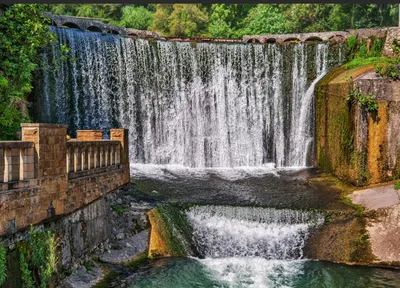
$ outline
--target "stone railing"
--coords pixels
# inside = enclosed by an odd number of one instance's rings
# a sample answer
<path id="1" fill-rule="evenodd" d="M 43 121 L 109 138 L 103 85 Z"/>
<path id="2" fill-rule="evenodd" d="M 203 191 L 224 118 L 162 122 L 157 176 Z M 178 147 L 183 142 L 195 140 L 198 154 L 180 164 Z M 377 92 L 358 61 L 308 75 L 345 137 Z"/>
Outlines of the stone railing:
<path id="1" fill-rule="evenodd" d="M 110 140 L 103 140 L 103 131 L 95 130 L 83 130 L 77 131 L 77 139 L 67 140 L 67 126 L 55 124 L 22 123 L 22 141 L 0 141 L 0 236 L 9 233 L 13 233 L 30 225 L 38 223 L 54 216 L 73 212 L 102 197 L 106 194 L 129 182 L 130 178 L 128 147 L 128 131 L 124 129 L 110 129 Z"/>
<path id="2" fill-rule="evenodd" d="M 30 182 L 26 180 L 35 178 L 34 171 L 34 143 L 25 141 L 0 141 L 0 190 L 6 190 L 16 188 L 20 188 L 25 186 Z"/>
<path id="3" fill-rule="evenodd" d="M 111 166 L 119 167 L 120 162 L 121 146 L 119 141 L 102 140 L 90 141 L 71 140 L 67 142 L 67 171 L 69 174 L 69 179 L 97 173 L 107 167 L 113 167 Z"/>

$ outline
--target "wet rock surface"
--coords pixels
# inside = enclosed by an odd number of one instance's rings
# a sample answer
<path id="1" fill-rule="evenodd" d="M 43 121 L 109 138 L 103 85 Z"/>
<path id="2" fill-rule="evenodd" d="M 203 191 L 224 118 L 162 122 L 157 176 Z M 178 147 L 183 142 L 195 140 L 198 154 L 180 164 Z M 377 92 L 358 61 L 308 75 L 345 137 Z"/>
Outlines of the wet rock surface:
<path id="1" fill-rule="evenodd" d="M 103 269 L 109 265 L 118 264 L 131 260 L 148 249 L 149 230 L 149 224 L 147 216 L 147 211 L 153 207 L 153 205 L 144 201 L 138 200 L 133 194 L 134 191 L 132 186 L 124 186 L 105 197 L 107 208 L 107 212 L 108 224 L 112 227 L 110 237 L 98 245 L 92 252 L 85 255 L 71 269 L 72 273 L 59 284 L 59 287 L 66 288 L 81 288 L 92 287 L 103 278 L 109 269 Z"/>
<path id="2" fill-rule="evenodd" d="M 205 205 L 228 205 L 251 206 L 298 209 L 316 209 L 349 210 L 348 206 L 343 203 L 340 198 L 340 191 L 332 188 L 324 182 L 314 182 L 309 180 L 320 176 L 320 174 L 315 168 L 295 171 L 280 171 L 258 176 L 240 174 L 236 179 L 232 177 L 232 171 L 210 172 L 203 172 L 190 176 L 174 171 L 164 171 L 164 174 L 153 178 L 137 177 L 133 178 L 131 186 L 137 199 L 153 203 L 175 202 Z"/>

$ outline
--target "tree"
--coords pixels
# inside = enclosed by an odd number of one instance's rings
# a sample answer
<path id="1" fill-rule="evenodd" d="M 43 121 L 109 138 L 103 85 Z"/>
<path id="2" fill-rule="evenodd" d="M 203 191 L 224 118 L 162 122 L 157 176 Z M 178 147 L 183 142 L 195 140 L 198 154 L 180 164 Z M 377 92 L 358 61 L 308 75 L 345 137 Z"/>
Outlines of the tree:
<path id="1" fill-rule="evenodd" d="M 154 20 L 153 25 L 151 29 L 157 31 L 166 36 L 170 35 L 170 30 L 168 17 L 170 16 L 174 9 L 172 4 L 157 4 L 156 7 L 156 11 L 154 15 Z"/>
<path id="2" fill-rule="evenodd" d="M 281 5 L 267 4 L 259 4 L 250 10 L 248 16 L 244 20 L 244 27 L 242 30 L 242 35 L 247 34 L 279 34 L 286 33 L 287 31 L 285 23 L 285 18 L 282 13 L 282 9 Z"/>
<path id="3" fill-rule="evenodd" d="M 248 15 L 250 9 L 256 6 L 255 4 L 212 4 L 211 10 L 210 23 L 208 27 L 208 31 L 212 37 L 219 38 L 237 38 L 243 36 L 240 32 L 244 18 Z"/>
<path id="4" fill-rule="evenodd" d="M 334 4 L 294 4 L 289 6 L 285 12 L 285 16 L 287 25 L 286 29 L 292 33 L 318 32 L 327 31 L 331 31 L 331 29 L 329 21 L 329 17 L 334 7 Z"/>
<path id="5" fill-rule="evenodd" d="M 55 42 L 55 35 L 50 32 L 49 24 L 49 20 L 43 17 L 44 6 L 36 4 L 13 4 L 5 11 L 4 15 L 0 15 L 0 30 L 2 34 L 0 38 L 0 127 L 0 139 L 15 139 L 15 133 L 19 128 L 21 121 L 29 121 L 29 115 L 27 109 L 28 104 L 26 98 L 27 94 L 32 90 L 32 73 L 38 66 L 39 60 L 38 53 L 40 49 Z"/>
<path id="6" fill-rule="evenodd" d="M 175 4 L 171 5 L 165 4 L 158 4 L 157 9 L 154 15 L 154 19 L 153 30 L 158 31 L 167 36 L 190 37 L 207 36 L 206 26 L 208 19 L 208 15 L 196 4 Z"/>
<path id="7" fill-rule="evenodd" d="M 126 6 L 122 8 L 122 17 L 120 22 L 119 25 L 125 27 L 129 28 L 133 28 L 143 30 L 149 29 L 152 25 L 153 23 L 154 17 L 153 13 L 149 11 L 149 10 L 142 6 Z"/>

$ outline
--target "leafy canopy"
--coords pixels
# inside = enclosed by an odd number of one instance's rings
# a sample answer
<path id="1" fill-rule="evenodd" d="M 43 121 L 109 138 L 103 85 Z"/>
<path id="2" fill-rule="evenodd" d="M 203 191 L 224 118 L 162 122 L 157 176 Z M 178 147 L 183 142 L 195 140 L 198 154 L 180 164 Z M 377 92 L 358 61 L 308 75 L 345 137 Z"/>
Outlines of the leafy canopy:
<path id="1" fill-rule="evenodd" d="M 29 122 L 29 117 L 27 109 L 28 104 L 26 98 L 27 94 L 32 90 L 32 73 L 38 66 L 39 61 L 38 53 L 41 48 L 46 46 L 55 42 L 55 35 L 50 32 L 48 19 L 43 18 L 44 6 L 37 4 L 14 4 L 8 8 L 4 15 L 0 15 L 0 30 L 2 34 L 0 38 L 0 135 L 0 139 L 15 139 L 15 133 L 19 128 L 20 122 Z"/>

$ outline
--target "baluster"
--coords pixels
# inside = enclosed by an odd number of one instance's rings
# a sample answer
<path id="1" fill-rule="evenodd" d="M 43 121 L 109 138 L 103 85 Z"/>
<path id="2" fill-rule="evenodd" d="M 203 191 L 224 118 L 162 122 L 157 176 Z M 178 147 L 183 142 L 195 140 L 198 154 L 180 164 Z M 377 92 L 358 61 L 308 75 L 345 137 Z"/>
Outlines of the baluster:
<path id="1" fill-rule="evenodd" d="M 70 147 L 67 147 L 66 156 L 66 169 L 67 173 L 70 173 L 70 167 L 71 169 L 70 161 L 71 157 L 70 152 Z"/>
<path id="2" fill-rule="evenodd" d="M 76 146 L 74 148 L 74 172 L 77 172 L 79 168 L 79 148 L 80 147 Z"/>
<path id="3" fill-rule="evenodd" d="M 87 168 L 88 170 L 92 169 L 92 163 L 93 159 L 92 154 L 92 148 L 91 144 L 88 148 L 88 163 Z"/>
<path id="4" fill-rule="evenodd" d="M 84 171 L 85 170 L 86 162 L 86 146 L 83 146 L 81 149 L 81 171 Z"/>
<path id="5" fill-rule="evenodd" d="M 115 164 L 115 160 L 113 159 L 115 159 L 114 150 L 114 146 L 112 143 L 110 146 L 110 166 Z"/>
<path id="6" fill-rule="evenodd" d="M 24 165 L 25 163 L 24 158 L 25 152 L 25 148 L 20 148 L 19 151 L 20 156 L 19 159 L 20 157 L 19 166 L 19 180 L 21 181 L 25 179 L 24 174 L 25 170 L 24 172 Z"/>
<path id="7" fill-rule="evenodd" d="M 104 163 L 103 145 L 100 145 L 100 159 L 99 163 L 100 163 L 99 167 L 103 167 Z"/>
<path id="8" fill-rule="evenodd" d="M 116 159 L 117 164 L 120 164 L 120 144 L 117 144 L 116 154 L 116 158 L 117 160 Z"/>
<path id="9" fill-rule="evenodd" d="M 98 157 L 98 152 L 99 146 L 96 144 L 95 143 L 94 150 L 94 168 L 97 168 L 99 163 L 97 162 L 99 162 Z"/>
<path id="10" fill-rule="evenodd" d="M 109 166 L 109 146 L 107 143 L 105 146 L 105 167 Z"/>
<path id="11" fill-rule="evenodd" d="M 12 179 L 10 179 L 12 167 L 11 162 L 11 149 L 9 148 L 5 148 L 4 151 L 4 182 L 6 183 L 10 181 Z"/>
<path id="12" fill-rule="evenodd" d="M 26 148 L 24 152 L 24 179 L 33 179 L 34 177 L 34 148 Z"/>
<path id="13" fill-rule="evenodd" d="M 0 182 L 1 184 L 4 180 L 4 156 L 5 158 L 4 153 L 4 149 L 0 149 Z"/>

